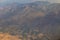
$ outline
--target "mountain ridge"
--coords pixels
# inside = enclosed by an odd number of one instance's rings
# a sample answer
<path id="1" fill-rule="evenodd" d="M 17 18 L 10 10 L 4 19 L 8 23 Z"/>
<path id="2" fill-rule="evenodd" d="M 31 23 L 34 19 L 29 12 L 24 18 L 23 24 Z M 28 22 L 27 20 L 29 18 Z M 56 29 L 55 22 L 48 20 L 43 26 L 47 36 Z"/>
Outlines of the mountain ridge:
<path id="1" fill-rule="evenodd" d="M 20 35 L 22 35 L 24 39 L 25 35 L 27 37 L 29 34 L 31 37 L 34 36 L 36 37 L 36 39 L 40 40 L 40 37 L 39 39 L 38 34 L 42 33 L 43 34 L 47 34 L 51 39 L 49 40 L 56 40 L 58 39 L 53 37 L 57 37 L 60 36 L 59 32 L 60 34 L 60 3 L 56 3 L 52 4 L 48 3 L 46 4 L 45 2 L 39 3 L 41 2 L 33 2 L 35 3 L 22 4 L 16 3 L 10 4 L 6 6 L 0 8 L 0 31 L 4 33 L 7 33 L 8 32 L 12 35 L 17 35 L 15 34 Z M 48 39 L 43 39 L 46 40 Z M 30 38 L 30 40 L 31 40 L 31 39 Z"/>

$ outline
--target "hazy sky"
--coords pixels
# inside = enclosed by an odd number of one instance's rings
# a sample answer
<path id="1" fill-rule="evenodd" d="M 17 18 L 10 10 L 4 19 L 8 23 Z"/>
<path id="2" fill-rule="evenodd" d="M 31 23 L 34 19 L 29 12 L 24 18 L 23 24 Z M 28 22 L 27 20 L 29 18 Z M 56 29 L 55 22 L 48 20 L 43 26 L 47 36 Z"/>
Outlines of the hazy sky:
<path id="1" fill-rule="evenodd" d="M 22 2 L 20 3 L 24 2 L 28 2 L 37 1 L 48 1 L 54 3 L 52 2 L 60 3 L 60 0 L 0 0 L 0 3 L 7 2 Z"/>

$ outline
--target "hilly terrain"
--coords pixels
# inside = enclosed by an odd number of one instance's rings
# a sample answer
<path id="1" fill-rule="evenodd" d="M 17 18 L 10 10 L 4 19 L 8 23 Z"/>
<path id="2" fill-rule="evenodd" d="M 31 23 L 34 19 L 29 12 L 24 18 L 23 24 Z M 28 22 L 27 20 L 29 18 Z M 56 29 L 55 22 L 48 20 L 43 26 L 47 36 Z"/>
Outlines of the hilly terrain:
<path id="1" fill-rule="evenodd" d="M 19 35 L 17 36 L 23 38 L 20 40 L 60 40 L 60 3 L 52 3 L 52 4 L 48 2 L 42 1 L 35 1 L 37 2 L 28 3 L 24 4 L 16 3 L 5 4 L 4 6 L 0 6 L 0 33 L 1 31 L 3 36 L 4 34 L 2 33 L 10 33 L 7 35 L 11 35 L 12 38 L 13 37 L 13 39 L 14 40 L 15 40 L 14 37 L 13 36 L 14 36 Z M 16 39 L 19 40 L 19 38 Z"/>

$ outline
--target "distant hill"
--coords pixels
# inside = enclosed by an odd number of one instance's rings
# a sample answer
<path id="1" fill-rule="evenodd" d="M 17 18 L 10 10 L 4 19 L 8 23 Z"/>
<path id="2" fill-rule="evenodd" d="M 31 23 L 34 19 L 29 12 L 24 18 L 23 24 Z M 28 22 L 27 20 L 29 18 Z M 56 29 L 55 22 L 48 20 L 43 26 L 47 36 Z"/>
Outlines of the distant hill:
<path id="1" fill-rule="evenodd" d="M 51 39 L 49 40 L 56 40 L 60 38 L 56 38 L 54 37 L 59 37 L 60 35 L 60 3 L 55 3 L 51 4 L 48 2 L 41 1 L 43 2 L 37 1 L 37 2 L 29 3 L 24 4 L 14 3 L 6 5 L 2 7 L 0 7 L 0 32 L 7 33 L 9 32 L 11 35 L 22 35 L 23 37 L 26 36 L 26 38 L 29 34 L 30 36 L 35 35 L 37 37 L 36 40 L 40 40 L 40 39 L 37 35 L 41 33 L 43 34 L 47 34 Z M 44 40 L 46 40 L 45 38 Z"/>

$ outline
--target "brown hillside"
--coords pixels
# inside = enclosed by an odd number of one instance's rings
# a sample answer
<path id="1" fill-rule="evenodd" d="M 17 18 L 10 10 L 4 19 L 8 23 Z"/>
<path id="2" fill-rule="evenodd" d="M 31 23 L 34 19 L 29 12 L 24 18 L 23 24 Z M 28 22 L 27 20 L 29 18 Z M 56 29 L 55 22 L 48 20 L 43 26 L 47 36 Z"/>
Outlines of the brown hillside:
<path id="1" fill-rule="evenodd" d="M 7 33 L 0 33 L 0 40 L 22 40 L 18 38 L 20 37 L 16 36 L 13 36 Z"/>

